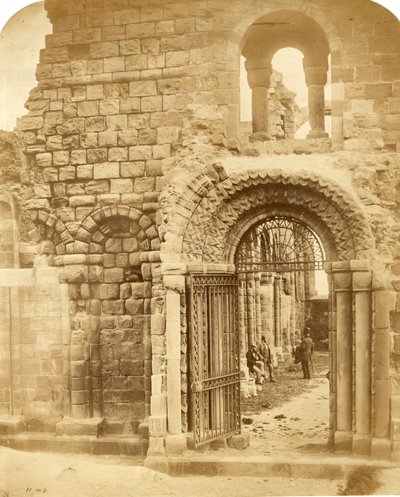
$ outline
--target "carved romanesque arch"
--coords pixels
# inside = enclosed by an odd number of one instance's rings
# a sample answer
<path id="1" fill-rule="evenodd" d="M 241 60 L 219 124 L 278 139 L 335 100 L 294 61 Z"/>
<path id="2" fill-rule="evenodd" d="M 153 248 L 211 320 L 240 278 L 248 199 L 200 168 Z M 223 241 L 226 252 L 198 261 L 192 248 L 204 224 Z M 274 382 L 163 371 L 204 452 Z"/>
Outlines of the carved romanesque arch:
<path id="1" fill-rule="evenodd" d="M 347 191 L 333 179 L 325 178 L 310 171 L 287 172 L 283 170 L 272 170 L 256 169 L 244 172 L 234 173 L 229 177 L 214 169 L 211 173 L 199 175 L 185 187 L 184 210 L 178 205 L 172 206 L 166 218 L 165 248 L 173 247 L 174 252 L 180 254 L 181 261 L 206 262 L 232 262 L 234 249 L 239 240 L 238 231 L 241 222 L 245 223 L 251 213 L 262 209 L 266 212 L 282 208 L 297 212 L 297 216 L 313 219 L 314 228 L 330 241 L 330 252 L 340 260 L 370 258 L 374 253 L 375 245 L 370 227 L 363 207 L 353 194 Z"/>

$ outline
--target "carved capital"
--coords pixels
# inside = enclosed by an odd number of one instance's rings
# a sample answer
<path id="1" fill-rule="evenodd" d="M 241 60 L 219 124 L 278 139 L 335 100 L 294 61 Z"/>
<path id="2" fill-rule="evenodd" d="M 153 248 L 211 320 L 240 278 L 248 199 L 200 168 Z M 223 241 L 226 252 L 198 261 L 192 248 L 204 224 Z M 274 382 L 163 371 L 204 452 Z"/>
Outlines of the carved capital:
<path id="1" fill-rule="evenodd" d="M 353 291 L 357 291 L 361 292 L 364 291 L 369 291 L 371 290 L 372 282 L 372 275 L 370 271 L 355 271 L 357 272 L 353 272 Z"/>
<path id="2" fill-rule="evenodd" d="M 253 89 L 257 87 L 269 88 L 271 79 L 272 71 L 272 65 L 259 58 L 251 58 L 246 61 L 245 65 L 247 72 L 247 77 L 250 88 Z"/>
<path id="3" fill-rule="evenodd" d="M 327 82 L 327 68 L 322 66 L 315 66 L 311 67 L 304 67 L 306 84 L 307 86 L 316 85 L 321 86 L 325 86 Z"/>
<path id="4" fill-rule="evenodd" d="M 172 291 L 176 293 L 184 293 L 185 291 L 185 277 L 182 275 L 164 275 L 163 278 L 163 284 L 167 291 Z"/>
<path id="5" fill-rule="evenodd" d="M 351 291 L 352 285 L 352 275 L 350 271 L 346 271 L 348 272 L 335 272 L 334 275 L 334 287 L 336 292 L 347 292 Z"/>

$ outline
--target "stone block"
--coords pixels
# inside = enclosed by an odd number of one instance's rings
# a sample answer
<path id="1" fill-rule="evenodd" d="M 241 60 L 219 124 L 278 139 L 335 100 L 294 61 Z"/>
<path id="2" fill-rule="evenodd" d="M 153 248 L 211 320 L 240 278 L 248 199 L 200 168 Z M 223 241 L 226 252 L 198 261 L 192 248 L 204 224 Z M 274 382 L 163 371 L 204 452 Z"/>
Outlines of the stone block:
<path id="1" fill-rule="evenodd" d="M 187 449 L 187 438 L 186 434 L 182 434 L 178 435 L 167 435 L 165 442 L 165 449 L 167 455 L 175 456 L 182 455 Z"/>
<path id="2" fill-rule="evenodd" d="M 129 114 L 131 113 L 140 112 L 140 98 L 136 97 L 129 97 L 131 98 L 122 99 L 120 102 L 120 112 Z"/>
<path id="3" fill-rule="evenodd" d="M 97 163 L 106 162 L 108 157 L 107 156 L 108 151 L 107 148 L 95 148 L 91 149 L 87 149 L 87 159 L 88 163 L 93 164 Z"/>
<path id="4" fill-rule="evenodd" d="M 105 99 L 100 102 L 100 106 L 99 111 L 101 115 L 112 115 L 119 114 L 119 99 L 113 98 L 111 99 Z"/>
<path id="5" fill-rule="evenodd" d="M 162 97 L 160 96 L 153 96 L 151 97 L 143 97 L 141 100 L 141 111 L 144 112 L 157 112 L 162 110 Z"/>
<path id="6" fill-rule="evenodd" d="M 68 167 L 63 167 L 59 168 L 59 178 L 58 176 L 59 181 L 61 181 L 74 180 L 76 175 L 76 170 L 74 166 L 66 166 Z"/>
<path id="7" fill-rule="evenodd" d="M 93 166 L 91 165 L 81 165 L 77 167 L 77 178 L 80 179 L 92 179 L 93 177 Z"/>
<path id="8" fill-rule="evenodd" d="M 93 436 L 98 437 L 102 435 L 103 429 L 103 418 L 79 419 L 73 419 L 65 418 L 56 424 L 56 436 L 62 436 L 66 435 L 71 436 L 77 435 L 80 436 Z"/>
<path id="9" fill-rule="evenodd" d="M 157 85 L 155 81 L 134 81 L 129 83 L 129 95 L 135 97 L 143 97 L 155 95 L 157 94 Z"/>
<path id="10" fill-rule="evenodd" d="M 165 61 L 166 67 L 178 67 L 187 66 L 189 63 L 189 51 L 177 51 L 175 52 L 167 52 L 165 56 Z"/>
<path id="11" fill-rule="evenodd" d="M 149 432 L 150 436 L 155 437 L 161 437 L 166 435 L 167 431 L 167 421 L 165 416 L 157 416 L 151 415 L 149 418 Z"/>
<path id="12" fill-rule="evenodd" d="M 94 179 L 117 178 L 119 178 L 120 173 L 119 172 L 120 166 L 119 168 L 119 163 L 113 163 L 103 162 L 105 163 L 94 164 L 94 166 L 93 175 Z"/>
<path id="13" fill-rule="evenodd" d="M 36 162 L 38 166 L 39 167 L 43 168 L 52 166 L 52 154 L 50 153 L 40 153 L 36 155 Z"/>
<path id="14" fill-rule="evenodd" d="M 152 158 L 152 150 L 151 146 L 142 145 L 140 146 L 130 147 L 129 150 L 129 160 L 132 161 L 140 161 L 147 160 Z"/>
<path id="15" fill-rule="evenodd" d="M 94 43 L 90 45 L 90 58 L 100 58 L 115 57 L 119 55 L 119 44 L 116 40 L 112 42 L 106 42 Z"/>
<path id="16" fill-rule="evenodd" d="M 137 39 L 132 39 L 128 40 L 120 41 L 120 51 L 121 55 L 127 56 L 128 55 L 134 55 L 139 54 L 141 53 L 140 46 L 140 41 Z M 131 65 L 130 63 L 129 66 Z"/>
<path id="17" fill-rule="evenodd" d="M 139 145 L 155 145 L 157 142 L 157 132 L 155 129 L 149 128 L 143 128 L 145 129 L 140 129 L 138 133 L 138 139 Z"/>
<path id="18" fill-rule="evenodd" d="M 112 147 L 117 146 L 118 142 L 117 141 L 118 135 L 117 131 L 105 131 L 98 134 L 98 142 L 100 147 Z"/>
<path id="19" fill-rule="evenodd" d="M 97 101 L 84 101 L 82 102 L 78 102 L 77 113 L 78 111 L 78 116 L 88 117 L 89 116 L 97 116 L 99 112 L 99 108 L 98 110 L 99 105 Z"/>
<path id="20" fill-rule="evenodd" d="M 151 316 L 151 331 L 152 335 L 164 335 L 165 333 L 165 324 L 166 326 L 165 316 L 160 314 L 155 314 Z"/>
<path id="21" fill-rule="evenodd" d="M 121 268 L 109 268 L 104 270 L 104 282 L 107 283 L 116 283 L 123 282 L 124 278 L 124 270 Z"/>
<path id="22" fill-rule="evenodd" d="M 86 164 L 87 160 L 86 150 L 72 150 L 70 160 L 72 165 L 81 165 Z M 91 168 L 92 170 L 92 166 L 88 166 Z"/>
<path id="23" fill-rule="evenodd" d="M 144 176 L 145 168 L 145 162 L 141 161 L 137 161 L 135 162 L 122 162 L 121 165 L 121 177 L 124 178 L 134 178 L 142 176 Z"/>
<path id="24" fill-rule="evenodd" d="M 25 427 L 25 424 L 22 417 L 16 416 L 12 416 L 8 417 L 4 417 L 0 418 L 0 435 L 15 435 L 24 431 Z"/>
<path id="25" fill-rule="evenodd" d="M 110 162 L 117 162 L 126 161 L 128 158 L 128 149 L 123 147 L 112 147 L 114 148 L 109 148 L 108 153 L 108 158 Z"/>
<path id="26" fill-rule="evenodd" d="M 113 72 L 124 71 L 125 69 L 125 58 L 123 57 L 112 57 L 104 59 L 104 72 Z"/>
<path id="27" fill-rule="evenodd" d="M 128 130 L 124 131 L 119 131 L 118 134 L 118 145 L 124 147 L 134 145 L 136 145 L 138 141 L 138 134 L 137 130 Z M 121 167 L 121 171 L 122 173 L 122 169 Z"/>
<path id="28" fill-rule="evenodd" d="M 102 41 L 109 41 L 124 40 L 125 38 L 126 33 L 125 26 L 123 25 L 119 25 L 115 26 L 107 26 L 102 28 Z"/>
<path id="29" fill-rule="evenodd" d="M 373 84 L 366 84 L 365 87 L 364 92 L 365 98 L 375 99 L 378 98 L 383 98 L 392 96 L 392 84 L 390 83 L 375 83 Z"/>
<path id="30" fill-rule="evenodd" d="M 228 447 L 240 450 L 246 449 L 250 444 L 250 434 L 248 433 L 241 433 L 243 434 L 234 435 L 228 438 L 227 441 Z"/>
<path id="31" fill-rule="evenodd" d="M 111 179 L 110 184 L 110 192 L 113 193 L 131 193 L 133 190 L 133 184 L 131 179 Z"/>
<path id="32" fill-rule="evenodd" d="M 373 438 L 371 442 L 371 456 L 375 459 L 390 459 L 391 453 L 391 444 L 390 440 L 386 439 Z"/>
<path id="33" fill-rule="evenodd" d="M 125 305 L 127 313 L 133 316 L 138 315 L 142 315 L 144 310 L 144 303 L 143 299 L 130 299 L 126 300 Z"/>
<path id="34" fill-rule="evenodd" d="M 153 158 L 156 159 L 164 159 L 170 157 L 171 153 L 170 146 L 169 144 L 165 144 L 161 145 L 155 145 L 153 148 Z"/>
<path id="35" fill-rule="evenodd" d="M 134 182 L 134 192 L 137 193 L 141 193 L 150 192 L 154 191 L 155 183 L 155 182 L 154 178 L 136 178 Z"/>
<path id="36" fill-rule="evenodd" d="M 126 376 L 142 376 L 144 372 L 144 370 L 143 361 L 124 360 L 120 360 L 120 365 L 121 375 Z"/>
<path id="37" fill-rule="evenodd" d="M 98 145 L 98 137 L 97 133 L 89 132 L 80 135 L 80 142 L 81 148 L 85 149 L 92 148 L 96 148 Z"/>
<path id="38" fill-rule="evenodd" d="M 96 116 L 92 117 L 88 117 L 85 121 L 85 131 L 88 133 L 92 133 L 101 132 L 105 130 L 105 118 L 101 116 Z"/>
<path id="39" fill-rule="evenodd" d="M 116 115 L 114 116 L 107 116 L 106 119 L 107 127 L 109 131 L 119 131 L 124 130 L 128 128 L 127 123 L 127 116 L 125 115 Z"/>
<path id="40" fill-rule="evenodd" d="M 55 166 L 59 166 L 68 165 L 69 163 L 70 158 L 69 153 L 68 151 L 57 151 L 53 152 L 53 165 Z"/>
<path id="41" fill-rule="evenodd" d="M 140 18 L 139 11 L 140 13 L 139 8 L 133 8 L 129 9 L 125 9 L 119 10 L 114 13 L 114 20 L 115 24 L 119 25 L 122 24 L 129 24 L 138 23 Z"/>
<path id="42" fill-rule="evenodd" d="M 97 27 L 95 28 L 90 28 L 78 29 L 73 31 L 73 39 L 74 43 L 79 44 L 89 44 L 99 42 L 101 42 L 101 29 Z"/>

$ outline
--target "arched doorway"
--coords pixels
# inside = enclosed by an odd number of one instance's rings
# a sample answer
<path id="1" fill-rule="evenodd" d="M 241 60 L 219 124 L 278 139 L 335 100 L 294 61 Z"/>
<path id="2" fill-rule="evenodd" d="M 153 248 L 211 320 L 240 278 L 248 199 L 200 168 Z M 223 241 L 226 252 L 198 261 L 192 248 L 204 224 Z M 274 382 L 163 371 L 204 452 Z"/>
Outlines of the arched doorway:
<path id="1" fill-rule="evenodd" d="M 192 287 L 184 285 L 188 277 L 218 275 L 222 278 L 235 275 L 238 249 L 249 231 L 269 220 L 279 224 L 284 231 L 296 232 L 299 226 L 324 248 L 324 257 L 320 257 L 317 250 L 310 250 L 315 242 L 307 242 L 304 250 L 321 263 L 325 260 L 324 269 L 328 274 L 330 294 L 329 305 L 329 340 L 331 353 L 330 412 L 330 440 L 337 447 L 344 447 L 356 453 L 373 453 L 383 446 L 390 447 L 389 432 L 390 421 L 388 379 L 388 333 L 381 333 L 376 327 L 380 320 L 387 320 L 388 308 L 375 304 L 388 293 L 383 279 L 379 276 L 380 266 L 375 255 L 374 240 L 362 206 L 350 190 L 336 182 L 333 176 L 302 170 L 266 169 L 262 167 L 244 171 L 232 171 L 229 176 L 218 163 L 213 171 L 207 170 L 200 173 L 189 183 L 180 178 L 169 188 L 175 190 L 175 195 L 185 194 L 185 210 L 180 209 L 173 202 L 164 204 L 165 233 L 162 249 L 164 283 L 167 291 L 166 311 L 167 355 L 169 346 L 171 357 L 183 340 L 176 328 L 177 305 L 181 316 L 189 312 L 188 308 L 183 309 L 181 295 L 192 296 Z M 193 379 L 189 371 L 185 376 L 179 368 L 179 379 L 176 370 L 178 362 L 175 352 L 175 366 L 169 362 L 167 412 L 168 436 L 185 438 L 178 417 L 185 416 L 175 400 L 188 392 L 190 402 Z M 193 332 L 190 323 L 184 334 L 190 339 Z M 174 381 L 169 382 L 170 374 L 174 375 Z"/>

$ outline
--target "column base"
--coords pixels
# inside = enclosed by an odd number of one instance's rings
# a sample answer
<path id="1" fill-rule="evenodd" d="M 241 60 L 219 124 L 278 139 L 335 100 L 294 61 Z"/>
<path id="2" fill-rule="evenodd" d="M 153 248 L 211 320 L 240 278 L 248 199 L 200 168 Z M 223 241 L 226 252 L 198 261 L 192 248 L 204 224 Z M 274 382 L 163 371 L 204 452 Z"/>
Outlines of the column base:
<path id="1" fill-rule="evenodd" d="M 25 430 L 25 426 L 24 419 L 19 416 L 12 416 L 8 417 L 0 417 L 0 435 L 15 435 L 20 433 Z"/>
<path id="2" fill-rule="evenodd" d="M 271 134 L 265 131 L 260 131 L 254 133 L 249 136 L 249 141 L 250 143 L 259 142 L 270 141 L 271 139 Z"/>
<path id="3" fill-rule="evenodd" d="M 373 458 L 382 459 L 390 459 L 391 457 L 391 441 L 387 439 L 372 438 L 371 443 L 371 454 Z"/>
<path id="4" fill-rule="evenodd" d="M 181 434 L 177 435 L 167 435 L 165 442 L 165 451 L 167 456 L 177 456 L 182 455 L 187 449 L 187 438 L 186 434 Z"/>
<path id="5" fill-rule="evenodd" d="M 73 418 L 66 418 L 56 424 L 56 435 L 59 436 L 67 435 L 70 436 L 83 435 L 90 436 L 99 437 L 103 435 L 103 426 L 104 418 L 75 419 Z"/>
<path id="6" fill-rule="evenodd" d="M 327 138 L 329 137 L 328 133 L 321 129 L 317 129 L 310 131 L 310 133 L 305 137 L 308 139 L 314 139 Z"/>
<path id="7" fill-rule="evenodd" d="M 352 440 L 353 436 L 352 432 L 348 431 L 336 431 L 334 434 L 334 448 L 335 452 L 338 451 L 348 451 L 350 452 L 352 448 Z"/>
<path id="8" fill-rule="evenodd" d="M 149 441 L 149 445 L 147 453 L 147 457 L 152 457 L 165 456 L 165 440 L 166 440 L 164 436 L 157 437 L 153 436 L 150 436 Z"/>
<path id="9" fill-rule="evenodd" d="M 368 436 L 356 434 L 353 435 L 352 444 L 352 453 L 356 455 L 370 455 L 371 453 L 371 438 Z"/>

